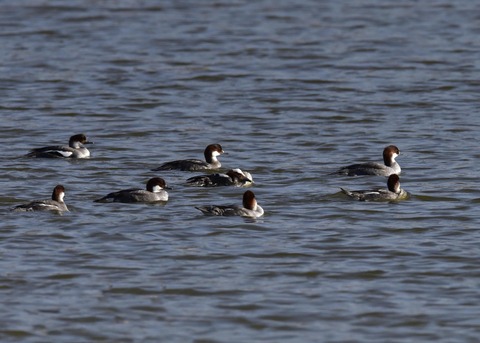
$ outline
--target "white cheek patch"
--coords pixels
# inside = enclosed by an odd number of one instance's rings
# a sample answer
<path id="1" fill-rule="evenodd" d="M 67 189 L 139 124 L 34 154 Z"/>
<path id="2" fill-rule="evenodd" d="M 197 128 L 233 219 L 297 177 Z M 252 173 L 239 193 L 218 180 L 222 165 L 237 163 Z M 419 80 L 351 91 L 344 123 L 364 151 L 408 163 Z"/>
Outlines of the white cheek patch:
<path id="1" fill-rule="evenodd" d="M 222 154 L 217 151 L 213 151 L 212 154 L 213 157 L 217 157 L 218 156 Z"/>
<path id="2" fill-rule="evenodd" d="M 162 189 L 163 188 L 158 185 L 155 185 L 152 189 L 152 190 L 155 194 L 155 192 L 160 192 Z"/>
<path id="3" fill-rule="evenodd" d="M 65 194 L 66 193 L 62 192 L 59 194 L 59 200 L 57 201 L 62 202 L 63 202 L 63 201 Z"/>

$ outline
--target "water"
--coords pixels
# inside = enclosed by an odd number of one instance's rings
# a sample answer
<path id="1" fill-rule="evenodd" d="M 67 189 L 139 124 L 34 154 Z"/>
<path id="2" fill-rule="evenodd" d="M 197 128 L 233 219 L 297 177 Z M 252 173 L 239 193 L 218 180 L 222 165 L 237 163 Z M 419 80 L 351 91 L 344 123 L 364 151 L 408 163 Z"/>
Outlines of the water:
<path id="1" fill-rule="evenodd" d="M 0 102 L 2 155 L 0 161 L 2 179 L 0 247 L 1 342 L 244 342 L 248 341 L 285 342 L 476 342 L 480 334 L 479 214 L 478 161 L 480 50 L 478 4 L 472 1 L 386 2 L 368 1 L 163 1 L 44 1 L 0 2 Z M 191 172 L 150 172 L 163 162 L 179 158 L 201 158 L 206 144 L 220 142 L 229 154 L 220 156 L 224 167 L 251 171 L 256 183 L 252 189 L 267 213 L 262 220 L 203 217 L 193 206 L 207 204 L 241 203 L 242 188 L 196 189 L 182 185 Z M 390 143 L 400 146 L 403 188 L 413 194 L 410 200 L 398 203 L 364 203 L 348 201 L 339 192 L 339 187 L 358 189 L 384 186 L 384 178 L 366 177 L 349 178 L 328 174 L 343 165 L 368 160 L 380 161 L 382 148 Z M 98 204 L 91 201 L 111 191 L 142 186 L 153 175 L 162 175 L 173 188 L 165 205 Z M 30 148 L 67 142 L 69 135 L 84 132 L 94 141 L 91 159 L 76 161 L 29 159 L 22 157 Z M 72 212 L 62 216 L 46 213 L 12 213 L 8 209 L 27 200 L 48 198 L 58 182 L 67 187 L 66 201 Z"/>

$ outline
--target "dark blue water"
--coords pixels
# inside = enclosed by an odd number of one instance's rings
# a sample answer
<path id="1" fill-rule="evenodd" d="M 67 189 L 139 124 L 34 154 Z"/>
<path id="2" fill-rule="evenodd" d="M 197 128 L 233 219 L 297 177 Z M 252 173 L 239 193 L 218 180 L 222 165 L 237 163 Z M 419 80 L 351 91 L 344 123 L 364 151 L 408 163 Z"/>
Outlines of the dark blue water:
<path id="1" fill-rule="evenodd" d="M 472 1 L 329 2 L 307 1 L 85 1 L 30 1 L 0 3 L 0 141 L 3 147 L 0 164 L 2 190 L 0 236 L 0 337 L 2 342 L 258 342 L 476 342 L 480 334 L 480 276 L 478 163 L 480 67 L 480 6 Z M 256 183 L 251 189 L 266 212 L 263 219 L 204 217 L 194 205 L 241 203 L 243 188 L 199 189 L 184 186 L 185 180 L 196 173 L 149 171 L 164 162 L 180 158 L 201 158 L 206 144 L 220 143 L 229 154 L 219 157 L 224 167 L 250 171 Z M 339 193 L 340 187 L 358 189 L 385 187 L 383 177 L 346 177 L 328 174 L 341 166 L 359 161 L 380 161 L 383 148 L 391 143 L 400 147 L 401 187 L 411 193 L 410 200 L 394 203 L 367 203 L 351 201 Z M 114 190 L 141 187 L 152 176 L 161 176 L 173 187 L 167 204 L 99 204 L 92 201 Z M 71 135 L 82 132 L 95 142 L 88 160 L 44 160 L 21 157 L 31 148 L 66 143 Z M 10 208 L 27 200 L 48 198 L 55 184 L 64 184 L 70 212 L 62 216 L 49 213 L 11 213 Z"/>

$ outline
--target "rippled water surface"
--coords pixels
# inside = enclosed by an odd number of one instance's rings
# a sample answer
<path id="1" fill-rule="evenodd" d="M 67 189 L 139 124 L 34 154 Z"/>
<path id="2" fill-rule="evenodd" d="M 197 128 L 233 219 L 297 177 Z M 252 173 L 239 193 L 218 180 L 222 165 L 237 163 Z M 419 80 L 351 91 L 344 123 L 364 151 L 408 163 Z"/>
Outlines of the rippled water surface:
<path id="1" fill-rule="evenodd" d="M 0 159 L 2 187 L 0 237 L 0 338 L 2 342 L 361 342 L 477 342 L 480 335 L 480 238 L 478 146 L 480 123 L 480 5 L 474 1 L 253 1 L 60 1 L 30 0 L 0 2 L 0 137 L 3 149 Z M 150 172 L 163 162 L 180 158 L 200 158 L 208 143 L 220 143 L 228 153 L 220 158 L 225 168 L 240 168 L 251 172 L 256 183 L 252 188 L 267 214 L 260 220 L 203 216 L 194 205 L 241 203 L 243 188 L 196 189 L 183 184 L 195 172 Z M 369 160 L 381 161 L 381 151 L 390 143 L 401 149 L 402 187 L 412 194 L 410 200 L 394 203 L 352 202 L 339 192 L 339 187 L 358 189 L 385 187 L 383 177 L 348 177 L 329 174 L 342 165 Z M 173 187 L 167 204 L 93 204 L 93 200 L 113 190 L 140 187 L 152 176 L 161 176 Z M 82 132 L 95 142 L 88 160 L 48 160 L 23 158 L 30 148 L 66 143 L 71 135 Z M 62 216 L 50 213 L 13 213 L 9 209 L 28 200 L 48 198 L 55 184 L 64 184 L 70 212 Z"/>

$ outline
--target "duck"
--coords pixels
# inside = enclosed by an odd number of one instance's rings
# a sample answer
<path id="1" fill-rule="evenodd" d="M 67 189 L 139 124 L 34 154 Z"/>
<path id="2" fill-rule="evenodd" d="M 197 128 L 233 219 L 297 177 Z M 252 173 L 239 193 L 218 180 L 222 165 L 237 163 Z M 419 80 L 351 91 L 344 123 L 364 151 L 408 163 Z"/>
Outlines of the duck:
<path id="1" fill-rule="evenodd" d="M 88 144 L 93 144 L 93 142 L 89 142 L 85 134 L 77 134 L 70 137 L 68 145 L 54 146 L 50 146 L 39 148 L 34 148 L 25 156 L 29 157 L 44 158 L 77 158 L 75 159 L 90 158 L 90 151 L 83 145 Z"/>
<path id="2" fill-rule="evenodd" d="M 225 173 L 218 173 L 195 176 L 190 178 L 186 180 L 186 184 L 190 186 L 205 187 L 229 186 L 244 187 L 249 186 L 253 184 L 253 179 L 250 173 L 237 168 L 229 170 Z"/>
<path id="3" fill-rule="evenodd" d="M 137 188 L 128 189 L 112 192 L 101 198 L 94 200 L 94 202 L 100 202 L 104 203 L 109 202 L 134 203 L 164 202 L 168 201 L 169 196 L 165 189 L 171 189 L 167 185 L 164 179 L 159 177 L 155 177 L 148 180 L 146 184 L 146 189 L 135 189 Z"/>
<path id="4" fill-rule="evenodd" d="M 383 151 L 383 156 L 384 164 L 379 163 L 375 162 L 371 162 L 355 164 L 340 168 L 337 172 L 338 174 L 352 176 L 366 175 L 389 176 L 393 174 L 399 175 L 401 172 L 401 167 L 395 159 L 400 155 L 400 151 L 398 147 L 394 145 L 390 145 L 385 147 Z"/>
<path id="5" fill-rule="evenodd" d="M 199 206 L 195 208 L 201 211 L 204 215 L 215 216 L 239 216 L 253 218 L 258 218 L 264 215 L 264 210 L 257 202 L 255 195 L 251 190 L 247 190 L 243 195 L 243 206 L 237 205 L 217 205 Z"/>
<path id="6" fill-rule="evenodd" d="M 65 191 L 64 186 L 59 184 L 54 187 L 52 194 L 51 199 L 45 200 L 38 200 L 32 201 L 28 203 L 19 205 L 13 208 L 13 210 L 19 212 L 42 211 L 53 211 L 61 213 L 62 212 L 67 212 L 69 211 L 64 201 Z"/>
<path id="7" fill-rule="evenodd" d="M 220 144 L 210 144 L 205 148 L 204 153 L 205 161 L 197 159 L 175 160 L 176 161 L 167 162 L 156 168 L 152 169 L 152 171 L 173 170 L 190 171 L 213 170 L 221 168 L 221 164 L 217 157 L 225 152 Z"/>
<path id="8" fill-rule="evenodd" d="M 356 200 L 363 201 L 387 201 L 404 200 L 408 198 L 408 193 L 400 187 L 400 179 L 397 174 L 393 174 L 388 177 L 387 184 L 388 189 L 364 190 L 354 191 L 350 191 L 343 188 L 340 188 L 342 192 L 351 198 Z"/>

